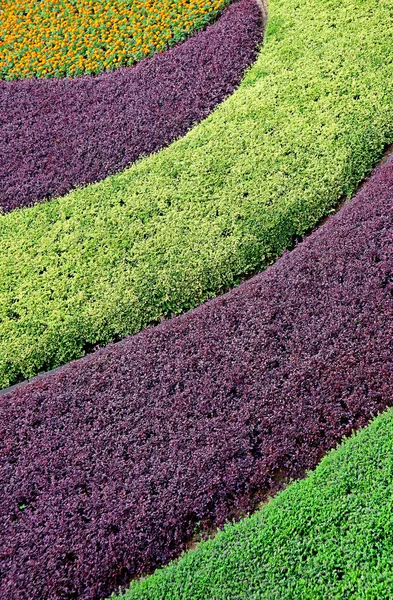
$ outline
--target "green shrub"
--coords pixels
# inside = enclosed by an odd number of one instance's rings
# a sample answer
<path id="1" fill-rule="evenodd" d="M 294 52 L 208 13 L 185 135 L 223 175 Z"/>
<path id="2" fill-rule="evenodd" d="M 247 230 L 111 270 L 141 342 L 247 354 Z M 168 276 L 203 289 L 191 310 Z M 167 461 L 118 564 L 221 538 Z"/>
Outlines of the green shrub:
<path id="1" fill-rule="evenodd" d="M 229 525 L 212 540 L 200 543 L 196 550 L 184 554 L 180 559 L 138 583 L 134 582 L 128 592 L 119 597 L 129 600 L 304 600 L 350 599 L 388 600 L 392 597 L 393 581 L 393 410 L 376 418 L 372 424 L 328 454 L 309 478 L 291 484 L 257 513 L 236 524 Z"/>
<path id="2" fill-rule="evenodd" d="M 240 88 L 209 117 L 186 136 L 158 154 L 142 160 L 124 172 L 45 204 L 3 215 L 0 219 L 0 386 L 79 357 L 92 347 L 140 330 L 148 324 L 189 309 L 238 282 L 241 276 L 265 267 L 336 205 L 341 196 L 350 194 L 381 155 L 385 145 L 393 140 L 393 91 L 391 42 L 393 31 L 392 2 L 375 0 L 271 0 L 266 44 L 254 66 L 247 73 Z"/>

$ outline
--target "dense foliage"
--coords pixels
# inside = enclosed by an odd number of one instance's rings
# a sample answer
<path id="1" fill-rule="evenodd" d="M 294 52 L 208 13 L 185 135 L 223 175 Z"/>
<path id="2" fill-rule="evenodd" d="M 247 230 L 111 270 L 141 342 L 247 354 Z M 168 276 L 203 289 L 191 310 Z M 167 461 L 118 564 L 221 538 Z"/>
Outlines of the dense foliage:
<path id="1" fill-rule="evenodd" d="M 124 600 L 252 600 L 340 600 L 344 599 L 391 600 L 393 584 L 392 556 L 393 552 L 393 473 L 392 469 L 393 447 L 393 410 L 379 417 L 368 427 L 326 457 L 308 479 L 292 484 L 258 513 L 235 525 L 230 525 L 213 540 L 200 545 L 196 552 L 189 552 L 181 560 L 140 583 L 132 586 L 130 592 L 120 597 Z"/>
<path id="2" fill-rule="evenodd" d="M 189 309 L 239 281 L 240 276 L 265 266 L 332 208 L 343 194 L 349 194 L 381 154 L 385 144 L 393 139 L 393 104 L 392 51 L 393 17 L 390 0 L 353 0 L 350 5 L 340 0 L 271 0 L 266 46 L 236 92 L 209 117 L 185 136 L 164 150 L 133 165 L 127 171 L 53 201 L 0 217 L 0 386 L 82 355 L 97 344 L 124 336 L 164 317 Z"/>
<path id="3" fill-rule="evenodd" d="M 291 253 L 286 253 L 274 266 L 241 286 L 187 314 L 137 334 L 0 398 L 0 477 L 2 492 L 0 499 L 0 548 L 3 579 L 0 585 L 1 598 L 99 598 L 128 582 L 134 574 L 148 571 L 178 555 L 196 528 L 210 528 L 254 508 L 259 501 L 276 491 L 287 478 L 299 476 L 316 465 L 321 456 L 339 440 L 393 402 L 393 161 L 377 173 L 356 199 Z"/>
<path id="4" fill-rule="evenodd" d="M 260 12 L 254 0 L 243 0 L 230 6 L 216 24 L 208 27 L 183 44 L 143 61 L 131 68 L 120 69 L 100 76 L 73 79 L 27 80 L 0 83 L 0 210 L 6 211 L 68 192 L 72 187 L 99 180 L 110 174 L 123 169 L 140 156 L 149 154 L 186 133 L 189 128 L 206 116 L 216 105 L 230 94 L 238 84 L 246 67 L 254 60 L 262 37 L 262 21 Z"/>
<path id="5" fill-rule="evenodd" d="M 9 80 L 18 78 L 75 76 L 85 74 L 93 74 L 131 64 L 183 39 L 192 32 L 204 26 L 226 4 L 225 0 L 46 0 L 2 0 L 0 14 L 0 78 Z"/>

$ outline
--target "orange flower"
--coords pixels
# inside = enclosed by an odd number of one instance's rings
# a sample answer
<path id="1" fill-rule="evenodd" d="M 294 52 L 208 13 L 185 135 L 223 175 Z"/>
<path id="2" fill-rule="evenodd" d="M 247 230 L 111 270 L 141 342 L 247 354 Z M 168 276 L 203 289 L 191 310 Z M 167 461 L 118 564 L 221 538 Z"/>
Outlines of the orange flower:
<path id="1" fill-rule="evenodd" d="M 141 51 L 146 55 L 156 50 L 163 50 L 176 33 L 185 33 L 203 24 L 207 15 L 214 16 L 229 0 L 105 0 L 101 3 L 97 0 L 2 0 L 2 10 L 0 14 L 0 28 L 3 40 L 0 49 L 0 76 L 7 79 L 54 76 L 59 68 L 70 75 L 83 72 L 98 73 L 103 65 L 108 69 L 114 68 L 120 64 L 133 64 L 140 56 Z"/>

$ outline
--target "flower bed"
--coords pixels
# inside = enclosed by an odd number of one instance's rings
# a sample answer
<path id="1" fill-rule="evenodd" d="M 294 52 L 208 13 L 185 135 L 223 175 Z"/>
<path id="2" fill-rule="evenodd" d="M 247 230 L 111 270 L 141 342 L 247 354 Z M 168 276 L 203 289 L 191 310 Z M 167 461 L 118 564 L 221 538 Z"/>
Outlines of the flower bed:
<path id="1" fill-rule="evenodd" d="M 7 211 L 39 201 L 46 201 L 54 195 L 64 194 L 74 187 L 100 180 L 110 174 L 122 170 L 140 156 L 152 153 L 184 134 L 232 92 L 240 81 L 244 71 L 256 57 L 257 47 L 262 39 L 262 21 L 260 12 L 254 0 L 242 0 L 227 9 L 216 24 L 210 26 L 187 41 L 164 53 L 142 61 L 137 65 L 95 77 L 85 77 L 74 79 L 31 80 L 0 83 L 0 209 Z"/>
<path id="2" fill-rule="evenodd" d="M 121 66 L 130 65 L 144 57 L 165 49 L 206 25 L 225 6 L 226 0 L 105 0 L 44 0 L 3 0 L 0 12 L 1 43 L 0 48 L 0 79 L 11 79 L 38 77 L 69 77 L 85 74 L 95 74 Z"/>
<path id="3" fill-rule="evenodd" d="M 4 575 L 0 590 L 3 597 L 55 597 L 101 598 L 140 573 L 154 569 L 179 554 L 195 530 L 216 526 L 255 507 L 259 501 L 276 491 L 287 478 L 301 476 L 343 437 L 393 402 L 393 358 L 391 349 L 393 333 L 393 161 L 383 167 L 343 210 L 292 252 L 285 254 L 274 266 L 227 294 L 179 318 L 173 319 L 74 363 L 56 373 L 14 390 L 0 399 L 0 480 L 4 482 L 0 507 L 2 523 L 0 542 Z"/>
<path id="4" fill-rule="evenodd" d="M 391 77 L 393 16 L 387 3 L 376 0 L 354 0 L 351 10 L 340 0 L 304 0 L 271 0 L 267 41 L 254 66 L 247 73 L 239 89 L 184 138 L 156 154 L 136 163 L 128 170 L 44 204 L 3 215 L 0 219 L 0 386 L 67 362 L 101 344 L 139 330 L 149 324 L 189 309 L 239 282 L 240 277 L 266 266 L 334 207 L 343 195 L 349 195 L 382 154 L 384 146 L 393 139 L 393 81 Z"/>

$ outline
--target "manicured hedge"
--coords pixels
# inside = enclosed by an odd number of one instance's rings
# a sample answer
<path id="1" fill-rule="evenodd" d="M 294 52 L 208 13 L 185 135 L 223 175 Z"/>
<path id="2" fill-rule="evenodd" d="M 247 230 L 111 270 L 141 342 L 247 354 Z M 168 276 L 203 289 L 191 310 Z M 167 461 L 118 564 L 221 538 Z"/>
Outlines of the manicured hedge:
<path id="1" fill-rule="evenodd" d="M 129 592 L 118 597 L 127 600 L 301 600 L 336 600 L 349 599 L 390 600 L 392 596 L 393 582 L 392 558 L 393 554 L 393 410 L 379 417 L 368 427 L 326 457 L 308 479 L 292 484 L 259 512 L 235 525 L 229 525 L 212 541 L 202 543 L 196 550 L 184 555 L 180 560 L 138 584 L 132 585 Z"/>
<path id="2" fill-rule="evenodd" d="M 1 44 L 0 49 L 0 78 L 9 80 L 28 77 L 56 77 L 95 74 L 121 66 L 130 65 L 185 38 L 192 32 L 203 27 L 224 7 L 227 0 L 107 0 L 103 2 L 98 0 L 5 0 L 0 11 Z"/>
<path id="3" fill-rule="evenodd" d="M 185 311 L 238 282 L 241 276 L 266 266 L 333 207 L 343 194 L 349 194 L 380 156 L 385 144 L 393 139 L 393 102 L 392 53 L 393 15 L 390 1 L 366 0 L 304 0 L 271 0 L 269 30 L 265 49 L 237 92 L 184 138 L 163 151 L 102 182 L 74 192 L 61 199 L 3 216 L 0 220 L 0 385 L 4 385 L 80 356 L 95 346 L 126 335 L 166 316 Z"/>
<path id="4" fill-rule="evenodd" d="M 194 311 L 128 338 L 0 398 L 0 499 L 2 566 L 0 597 L 99 599 L 127 582 L 136 574 L 150 571 L 179 554 L 195 530 L 213 527 L 255 508 L 259 501 L 278 490 L 288 478 L 301 476 L 341 439 L 393 402 L 393 162 L 388 163 L 341 213 L 266 271 L 226 295 L 209 302 Z"/>
<path id="5" fill-rule="evenodd" d="M 197 34 L 193 38 L 161 55 L 144 60 L 134 67 L 122 69 L 100 76 L 46 81 L 34 80 L 0 83 L 0 208 L 4 211 L 50 199 L 53 195 L 64 194 L 76 186 L 96 181 L 123 169 L 142 155 L 150 154 L 182 135 L 197 122 L 203 118 L 238 85 L 245 69 L 254 61 L 261 38 L 262 19 L 256 3 L 251 0 L 242 0 L 230 7 L 216 24 Z"/>

